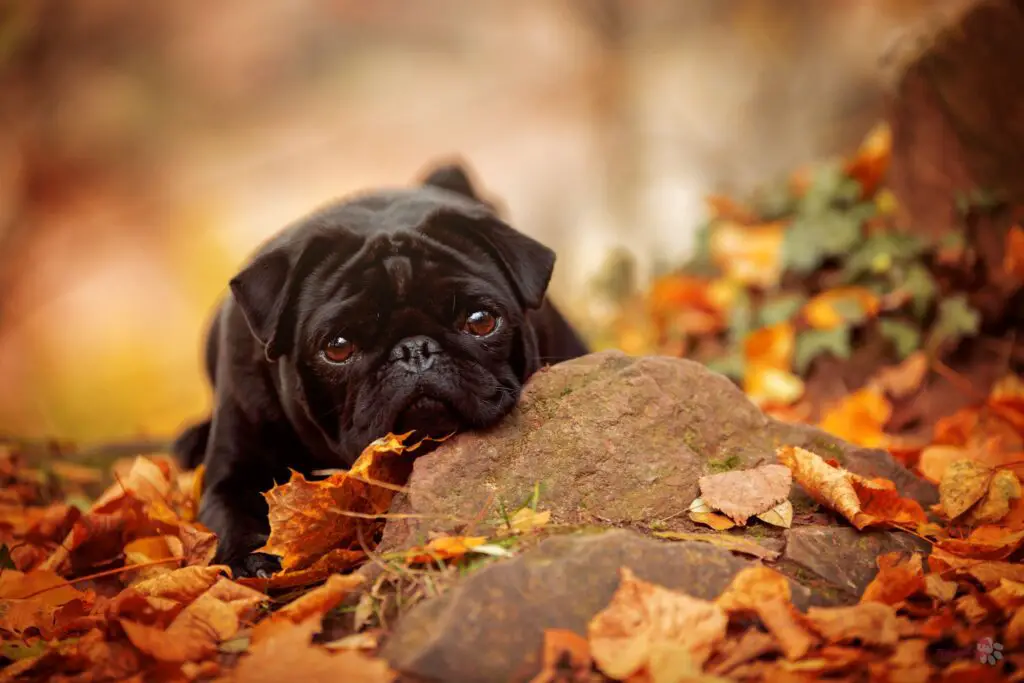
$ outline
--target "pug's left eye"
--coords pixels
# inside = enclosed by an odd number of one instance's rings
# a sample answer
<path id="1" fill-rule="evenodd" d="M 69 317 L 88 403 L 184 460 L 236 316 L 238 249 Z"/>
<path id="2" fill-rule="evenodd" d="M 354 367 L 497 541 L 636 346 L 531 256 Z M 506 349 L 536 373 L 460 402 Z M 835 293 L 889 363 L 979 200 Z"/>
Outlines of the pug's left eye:
<path id="1" fill-rule="evenodd" d="M 356 347 L 354 343 L 343 337 L 337 336 L 327 342 L 321 352 L 323 357 L 331 363 L 342 363 L 349 359 L 356 352 Z"/>
<path id="2" fill-rule="evenodd" d="M 466 318 L 462 326 L 463 331 L 478 337 L 486 336 L 491 333 L 496 329 L 498 322 L 498 317 L 488 311 L 480 310 L 469 314 Z"/>

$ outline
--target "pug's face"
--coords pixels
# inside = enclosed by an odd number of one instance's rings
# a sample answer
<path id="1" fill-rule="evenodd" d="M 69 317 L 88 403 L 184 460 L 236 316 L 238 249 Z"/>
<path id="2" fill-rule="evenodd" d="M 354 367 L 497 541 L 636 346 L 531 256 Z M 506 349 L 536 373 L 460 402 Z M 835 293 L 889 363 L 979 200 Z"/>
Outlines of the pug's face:
<path id="1" fill-rule="evenodd" d="M 415 190 L 374 193 L 315 214 L 282 236 L 231 282 L 233 294 L 270 360 L 282 364 L 285 409 L 301 409 L 343 461 L 351 462 L 368 443 L 387 433 L 414 432 L 414 439 L 491 426 L 515 407 L 524 379 L 539 367 L 536 340 L 525 313 L 541 305 L 555 259 L 552 251 L 501 222 L 475 195 L 464 175 L 446 168 Z"/>

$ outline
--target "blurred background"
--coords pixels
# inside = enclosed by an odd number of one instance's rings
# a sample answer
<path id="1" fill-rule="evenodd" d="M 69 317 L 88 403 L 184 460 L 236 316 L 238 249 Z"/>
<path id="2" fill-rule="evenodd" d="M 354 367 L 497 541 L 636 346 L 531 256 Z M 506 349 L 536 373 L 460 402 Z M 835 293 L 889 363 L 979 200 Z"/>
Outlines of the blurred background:
<path id="1" fill-rule="evenodd" d="M 209 398 L 199 359 L 203 331 L 226 282 L 261 240 L 316 206 L 357 189 L 411 183 L 431 162 L 458 157 L 469 163 L 484 190 L 501 201 L 512 224 L 549 244 L 560 254 L 552 293 L 573 319 L 586 318 L 594 279 L 611 251 L 622 247 L 635 255 L 641 276 L 688 255 L 709 191 L 740 194 L 807 161 L 850 151 L 879 118 L 885 103 L 885 57 L 893 44 L 936 10 L 928 0 L 520 0 L 505 3 L 470 0 L 301 0 L 141 3 L 134 0 L 10 0 L 0 10 L 0 435 L 55 437 L 86 443 L 147 435 L 166 436 L 207 409 Z"/>

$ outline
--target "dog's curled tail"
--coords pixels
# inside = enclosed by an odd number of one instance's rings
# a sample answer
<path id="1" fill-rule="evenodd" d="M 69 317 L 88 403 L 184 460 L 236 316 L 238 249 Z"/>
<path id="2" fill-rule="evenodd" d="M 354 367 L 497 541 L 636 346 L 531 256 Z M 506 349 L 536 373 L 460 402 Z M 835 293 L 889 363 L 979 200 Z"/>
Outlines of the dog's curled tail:
<path id="1" fill-rule="evenodd" d="M 199 466 L 204 459 L 211 428 L 211 420 L 206 420 L 185 428 L 174 442 L 171 449 L 183 467 L 193 469 Z"/>

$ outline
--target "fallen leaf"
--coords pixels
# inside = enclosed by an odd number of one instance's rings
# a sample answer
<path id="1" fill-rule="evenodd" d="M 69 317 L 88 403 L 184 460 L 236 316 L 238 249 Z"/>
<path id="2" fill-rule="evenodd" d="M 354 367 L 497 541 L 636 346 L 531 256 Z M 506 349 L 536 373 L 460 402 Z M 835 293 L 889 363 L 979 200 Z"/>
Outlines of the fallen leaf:
<path id="1" fill-rule="evenodd" d="M 750 628 L 738 639 L 727 640 L 719 649 L 719 653 L 724 656 L 716 661 L 709 668 L 709 672 L 715 675 L 729 675 L 736 667 L 778 650 L 774 637 L 756 628 Z"/>
<path id="2" fill-rule="evenodd" d="M 701 493 L 701 499 L 712 509 L 723 513 L 738 525 L 745 525 L 749 517 L 766 512 L 788 498 L 792 483 L 792 475 L 789 469 L 780 465 L 769 464 L 748 470 L 738 470 L 703 476 L 698 481 Z"/>
<path id="3" fill-rule="evenodd" d="M 577 680 L 589 675 L 592 669 L 592 661 L 588 642 L 584 637 L 568 629 L 546 629 L 544 633 L 543 653 L 541 671 L 532 679 L 530 683 L 554 683 L 565 680 Z"/>
<path id="4" fill-rule="evenodd" d="M 814 634 L 810 632 L 806 626 L 806 619 L 796 611 L 791 603 L 780 598 L 770 598 L 757 605 L 756 612 L 767 630 L 774 635 L 779 646 L 786 658 L 790 660 L 797 660 L 803 657 L 818 641 Z"/>
<path id="5" fill-rule="evenodd" d="M 880 301 L 877 295 L 864 287 L 843 287 L 825 291 L 809 300 L 803 309 L 803 317 L 812 328 L 826 330 L 847 324 L 855 324 L 875 316 L 880 308 Z"/>
<path id="6" fill-rule="evenodd" d="M 778 559 L 779 553 L 745 537 L 719 534 L 676 532 L 655 532 L 654 536 L 665 539 L 691 541 L 708 543 L 732 551 L 771 561 Z"/>
<path id="7" fill-rule="evenodd" d="M 267 542 L 259 551 L 281 556 L 283 570 L 302 569 L 312 564 L 322 555 L 333 549 L 357 547 L 360 532 L 371 538 L 370 530 L 380 525 L 381 520 L 369 520 L 345 514 L 349 512 L 359 515 L 380 515 L 388 509 L 397 485 L 403 484 L 411 466 L 410 459 L 399 457 L 412 448 L 404 445 L 406 435 L 398 436 L 390 434 L 375 441 L 366 448 L 349 471 L 336 473 L 321 481 L 309 481 L 298 472 L 293 472 L 290 482 L 275 487 L 265 494 L 269 506 L 270 534 Z M 381 482 L 385 485 L 369 484 L 365 481 Z"/>
<path id="8" fill-rule="evenodd" d="M 1024 229 L 1019 225 L 1014 225 L 1007 233 L 1004 252 L 1003 268 L 1006 273 L 1013 276 L 1020 281 L 1024 281 Z"/>
<path id="9" fill-rule="evenodd" d="M 651 665 L 651 656 L 659 646 L 677 646 L 685 649 L 698 667 L 704 664 L 715 645 L 724 638 L 728 621 L 723 610 L 714 603 L 702 600 L 637 579 L 628 567 L 620 569 L 621 582 L 609 605 L 592 618 L 588 626 L 588 637 L 593 658 L 602 672 L 612 678 L 623 679 L 646 669 Z"/>
<path id="10" fill-rule="evenodd" d="M 168 572 L 137 583 L 132 586 L 135 591 L 143 596 L 170 599 L 186 605 L 211 588 L 226 573 L 226 567 L 220 566 L 210 566 L 208 567 L 185 567 Z"/>
<path id="11" fill-rule="evenodd" d="M 1020 481 L 1016 474 L 1009 470 L 997 470 L 990 480 L 987 492 L 975 506 L 967 511 L 965 519 L 969 524 L 993 524 L 1001 521 L 1010 513 L 1012 502 L 1022 497 L 1022 489 Z"/>
<path id="12" fill-rule="evenodd" d="M 329 577 L 325 583 L 303 595 L 274 613 L 271 617 L 260 622 L 253 630 L 251 638 L 253 644 L 261 642 L 280 627 L 303 622 L 312 617 L 324 615 L 342 601 L 347 595 L 364 582 L 364 577 L 356 574 L 341 575 L 336 574 Z"/>
<path id="13" fill-rule="evenodd" d="M 509 520 L 511 531 L 518 533 L 526 533 L 546 526 L 550 521 L 552 511 L 548 510 L 539 512 L 529 507 L 524 507 L 512 515 Z"/>
<path id="14" fill-rule="evenodd" d="M 691 521 L 705 525 L 717 531 L 727 530 L 736 526 L 734 522 L 728 518 L 715 512 L 695 511 L 690 510 L 688 514 Z"/>
<path id="15" fill-rule="evenodd" d="M 730 583 L 714 602 L 727 613 L 756 611 L 756 604 L 776 597 L 786 602 L 791 599 L 791 589 L 788 581 L 781 573 L 762 565 L 756 565 L 742 570 L 735 575 Z"/>
<path id="16" fill-rule="evenodd" d="M 253 647 L 248 655 L 240 660 L 231 678 L 234 683 L 276 683 L 293 680 L 305 683 L 334 683 L 340 680 L 339 675 L 344 672 L 343 680 L 347 683 L 391 683 L 398 675 L 382 660 L 371 658 L 357 651 L 344 650 L 336 652 L 311 644 L 311 637 L 320 630 L 321 617 L 315 616 L 280 632 Z"/>
<path id="17" fill-rule="evenodd" d="M 981 561 L 952 554 L 939 547 L 933 547 L 932 551 L 928 558 L 929 569 L 933 572 L 937 572 L 945 576 L 952 574 L 965 575 L 972 577 L 988 588 L 996 588 L 1004 578 L 1019 582 L 1024 582 L 1024 564 L 1015 562 L 995 561 Z"/>
<path id="18" fill-rule="evenodd" d="M 884 429 L 892 414 L 892 406 L 879 389 L 868 386 L 848 395 L 836 405 L 825 411 L 818 425 L 821 429 L 840 438 L 865 447 L 873 448 L 884 447 L 887 440 Z"/>
<path id="19" fill-rule="evenodd" d="M 876 602 L 863 602 L 857 605 L 848 607 L 812 608 L 808 610 L 807 617 L 813 624 L 815 629 L 831 643 L 843 643 L 858 640 L 869 645 L 892 646 L 897 642 L 899 637 L 896 614 L 892 606 Z"/>
<path id="20" fill-rule="evenodd" d="M 241 584 L 261 591 L 274 590 L 311 585 L 323 581 L 333 574 L 349 571 L 366 559 L 366 555 L 362 550 L 335 549 L 326 553 L 315 561 L 312 565 L 300 570 L 292 570 L 277 573 L 268 578 L 247 577 L 236 580 Z"/>
<path id="21" fill-rule="evenodd" d="M 21 634 L 32 629 L 45 633 L 53 627 L 58 610 L 63 606 L 79 600 L 84 604 L 92 604 L 93 593 L 81 591 L 69 584 L 67 580 L 55 573 L 45 569 L 35 569 L 27 573 L 7 569 L 0 573 L 0 630 L 16 634 Z"/>
<path id="22" fill-rule="evenodd" d="M 957 591 L 957 586 L 956 582 L 942 578 L 939 574 L 933 573 L 925 575 L 925 593 L 941 603 L 947 603 L 953 600 Z"/>
<path id="23" fill-rule="evenodd" d="M 741 224 L 733 221 L 720 221 L 713 225 L 710 237 L 710 252 L 713 260 L 728 278 L 749 285 L 767 289 L 775 286 L 779 281 L 782 271 L 782 250 L 786 229 L 785 223 L 777 222 L 754 226 Z"/>
<path id="24" fill-rule="evenodd" d="M 860 602 L 877 602 L 889 605 L 897 605 L 913 595 L 925 591 L 925 582 L 921 555 L 916 552 L 905 558 L 899 553 L 887 553 L 876 558 L 879 570 L 860 598 Z"/>
<path id="25" fill-rule="evenodd" d="M 787 446 L 777 450 L 778 461 L 791 470 L 796 481 L 818 502 L 838 512 L 859 529 L 874 521 L 862 512 L 858 496 L 846 471 L 829 465 L 818 455 L 798 447 Z"/>
<path id="26" fill-rule="evenodd" d="M 997 587 L 987 593 L 987 597 L 995 603 L 1007 614 L 1024 606 L 1024 582 L 1015 581 L 1007 579 L 1002 579 Z"/>
<path id="27" fill-rule="evenodd" d="M 869 384 L 873 385 L 890 396 L 897 399 L 908 397 L 920 388 L 929 368 L 928 356 L 923 352 L 916 351 L 904 359 L 900 364 L 879 370 Z"/>
<path id="28" fill-rule="evenodd" d="M 958 460 L 949 464 L 939 485 L 940 505 L 945 515 L 952 520 L 963 514 L 980 500 L 987 493 L 990 482 L 993 476 L 993 471 L 970 460 Z"/>
<path id="29" fill-rule="evenodd" d="M 967 458 L 968 452 L 963 448 L 958 446 L 944 445 L 933 445 L 923 449 L 918 461 L 918 469 L 924 477 L 933 483 L 939 484 L 945 475 L 951 463 Z"/>
<path id="30" fill-rule="evenodd" d="M 474 548 L 482 545 L 487 541 L 486 537 L 441 536 L 432 540 L 425 546 L 421 548 L 412 548 L 404 553 L 406 564 L 412 564 L 426 563 L 459 558 L 463 556 Z"/>
<path id="31" fill-rule="evenodd" d="M 1004 559 L 1014 553 L 1024 541 L 1024 530 L 1016 531 L 1011 531 L 999 526 L 988 525 L 975 528 L 967 538 L 947 538 L 936 543 L 935 547 L 959 556 L 990 560 Z"/>
<path id="32" fill-rule="evenodd" d="M 869 133 L 854 157 L 846 162 L 844 169 L 847 175 L 856 180 L 862 188 L 862 196 L 867 197 L 873 195 L 887 172 L 891 155 L 892 143 L 892 134 L 891 129 L 887 124 L 883 123 L 876 126 Z"/>
<path id="33" fill-rule="evenodd" d="M 791 527 L 794 513 L 792 504 L 788 499 L 783 501 L 766 512 L 758 514 L 757 518 L 768 524 L 788 529 Z"/>
<path id="34" fill-rule="evenodd" d="M 704 201 L 708 211 L 708 217 L 712 220 L 727 220 L 749 225 L 758 222 L 758 216 L 748 208 L 741 205 L 728 196 L 719 194 L 711 194 L 704 197 Z"/>

